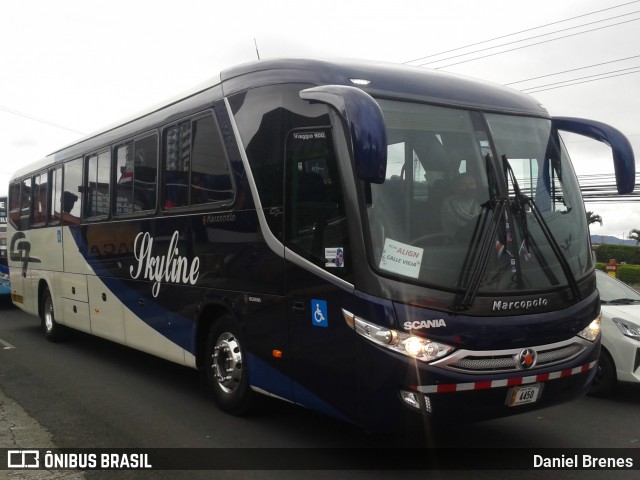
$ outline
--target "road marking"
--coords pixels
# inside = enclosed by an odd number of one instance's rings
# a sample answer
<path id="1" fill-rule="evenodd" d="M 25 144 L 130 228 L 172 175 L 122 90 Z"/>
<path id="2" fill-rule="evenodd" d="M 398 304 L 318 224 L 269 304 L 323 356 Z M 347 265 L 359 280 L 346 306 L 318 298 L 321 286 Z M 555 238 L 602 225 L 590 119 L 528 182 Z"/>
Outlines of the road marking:
<path id="1" fill-rule="evenodd" d="M 16 347 L 5 341 L 1 338 L 0 339 L 0 344 L 3 345 L 3 349 L 6 350 L 11 349 L 15 349 Z"/>

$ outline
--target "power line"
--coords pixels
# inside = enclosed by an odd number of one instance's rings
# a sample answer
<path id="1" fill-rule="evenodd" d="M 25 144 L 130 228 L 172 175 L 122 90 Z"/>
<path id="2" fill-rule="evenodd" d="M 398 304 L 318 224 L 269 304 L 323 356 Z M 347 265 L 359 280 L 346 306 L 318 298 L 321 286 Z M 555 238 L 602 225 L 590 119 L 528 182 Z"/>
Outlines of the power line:
<path id="1" fill-rule="evenodd" d="M 633 74 L 640 73 L 640 67 L 630 67 L 630 68 L 617 71 L 609 72 L 581 78 L 590 78 L 592 79 L 588 80 L 576 81 L 582 79 L 580 78 L 539 86 L 520 90 L 530 94 L 546 91 L 593 82 L 606 79 L 624 76 Z M 636 70 L 623 73 L 614 73 L 632 69 L 636 69 Z M 600 78 L 591 78 L 599 75 Z M 567 83 L 560 86 L 561 83 Z M 550 88 L 543 88 L 548 87 Z"/>
<path id="2" fill-rule="evenodd" d="M 468 59 L 438 67 L 433 67 L 436 69 L 441 69 L 490 57 L 523 49 L 544 44 L 593 32 L 633 22 L 640 20 L 640 18 L 633 19 L 587 30 L 558 37 L 529 44 L 492 53 Z M 481 51 L 494 49 L 539 37 L 532 37 L 531 38 L 520 40 L 497 46 L 457 56 L 459 57 L 481 52 Z M 550 35 L 559 32 L 551 32 L 551 33 L 539 36 L 540 37 Z M 443 61 L 455 58 L 457 57 L 451 57 L 438 61 Z M 428 63 L 417 65 L 418 66 L 423 66 L 433 62 L 426 62 Z M 582 27 L 573 27 L 570 29 Z M 563 31 L 569 30 L 568 28 Z"/>
<path id="3" fill-rule="evenodd" d="M 621 62 L 633 59 L 640 58 L 640 55 L 634 55 L 634 56 L 622 58 L 622 59 L 613 60 L 576 68 L 562 71 L 554 73 L 542 75 L 535 77 L 530 78 L 506 83 L 503 85 L 508 86 L 518 84 L 549 77 L 578 71 L 592 68 L 609 64 Z"/>
<path id="4" fill-rule="evenodd" d="M 589 16 L 630 5 L 639 2 L 640 0 L 633 1 L 584 14 L 553 22 L 512 33 L 505 35 L 467 45 L 438 53 L 422 57 L 412 60 L 404 62 L 406 64 L 411 63 L 438 56 L 473 47 L 498 40 L 499 40 L 524 33 L 540 29 L 570 21 Z"/>
<path id="5" fill-rule="evenodd" d="M 24 118 L 40 123 L 55 127 L 61 129 L 69 131 L 78 134 L 85 135 L 85 133 L 64 126 L 59 124 L 24 113 L 10 108 L 6 107 L 0 105 L 0 110 Z"/>
<path id="6" fill-rule="evenodd" d="M 624 68 L 618 70 L 613 70 L 609 72 L 597 73 L 593 75 L 588 75 L 584 77 L 579 77 L 543 85 L 521 89 L 522 92 L 530 93 L 545 92 L 548 90 L 554 90 L 558 88 L 569 87 L 575 85 L 579 85 L 583 83 L 588 83 L 609 78 L 620 77 L 634 73 L 640 73 L 640 66 Z"/>

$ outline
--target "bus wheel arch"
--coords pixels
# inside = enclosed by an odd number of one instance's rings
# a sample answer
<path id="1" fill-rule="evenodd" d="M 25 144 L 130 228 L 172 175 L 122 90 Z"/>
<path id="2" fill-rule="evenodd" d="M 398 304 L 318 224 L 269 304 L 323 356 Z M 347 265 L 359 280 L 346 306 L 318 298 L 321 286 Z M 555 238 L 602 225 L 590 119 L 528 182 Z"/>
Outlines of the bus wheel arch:
<path id="1" fill-rule="evenodd" d="M 248 413 L 253 409 L 255 395 L 250 386 L 247 362 L 246 342 L 244 333 L 239 323 L 227 309 L 222 311 L 218 310 L 216 316 L 208 322 L 207 328 L 201 328 L 199 336 L 203 341 L 199 366 L 207 393 L 211 396 L 220 409 L 228 413 L 240 416 Z"/>

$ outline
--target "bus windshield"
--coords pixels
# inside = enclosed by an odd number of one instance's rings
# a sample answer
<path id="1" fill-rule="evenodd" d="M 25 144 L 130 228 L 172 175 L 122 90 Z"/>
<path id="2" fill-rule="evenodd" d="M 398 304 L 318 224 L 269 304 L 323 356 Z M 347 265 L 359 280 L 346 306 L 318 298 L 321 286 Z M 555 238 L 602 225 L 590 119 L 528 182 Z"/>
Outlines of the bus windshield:
<path id="1" fill-rule="evenodd" d="M 494 295 L 499 292 L 520 291 L 540 291 L 571 285 L 588 273 L 592 267 L 585 214 L 578 183 L 563 144 L 549 119 L 480 112 L 380 99 L 387 130 L 388 156 L 386 178 L 383 184 L 372 184 L 372 204 L 367 208 L 373 267 L 382 274 L 422 285 L 456 292 L 474 288 L 478 294 Z"/>

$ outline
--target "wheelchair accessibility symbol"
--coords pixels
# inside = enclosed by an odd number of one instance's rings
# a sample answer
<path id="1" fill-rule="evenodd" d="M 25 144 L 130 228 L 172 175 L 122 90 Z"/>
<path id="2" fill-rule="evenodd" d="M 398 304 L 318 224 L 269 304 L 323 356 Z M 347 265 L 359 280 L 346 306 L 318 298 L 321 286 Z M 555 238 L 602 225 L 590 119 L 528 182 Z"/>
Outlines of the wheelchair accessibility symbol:
<path id="1" fill-rule="evenodd" d="M 312 325 L 320 327 L 328 327 L 327 302 L 323 300 L 313 299 L 311 300 L 312 320 Z"/>

